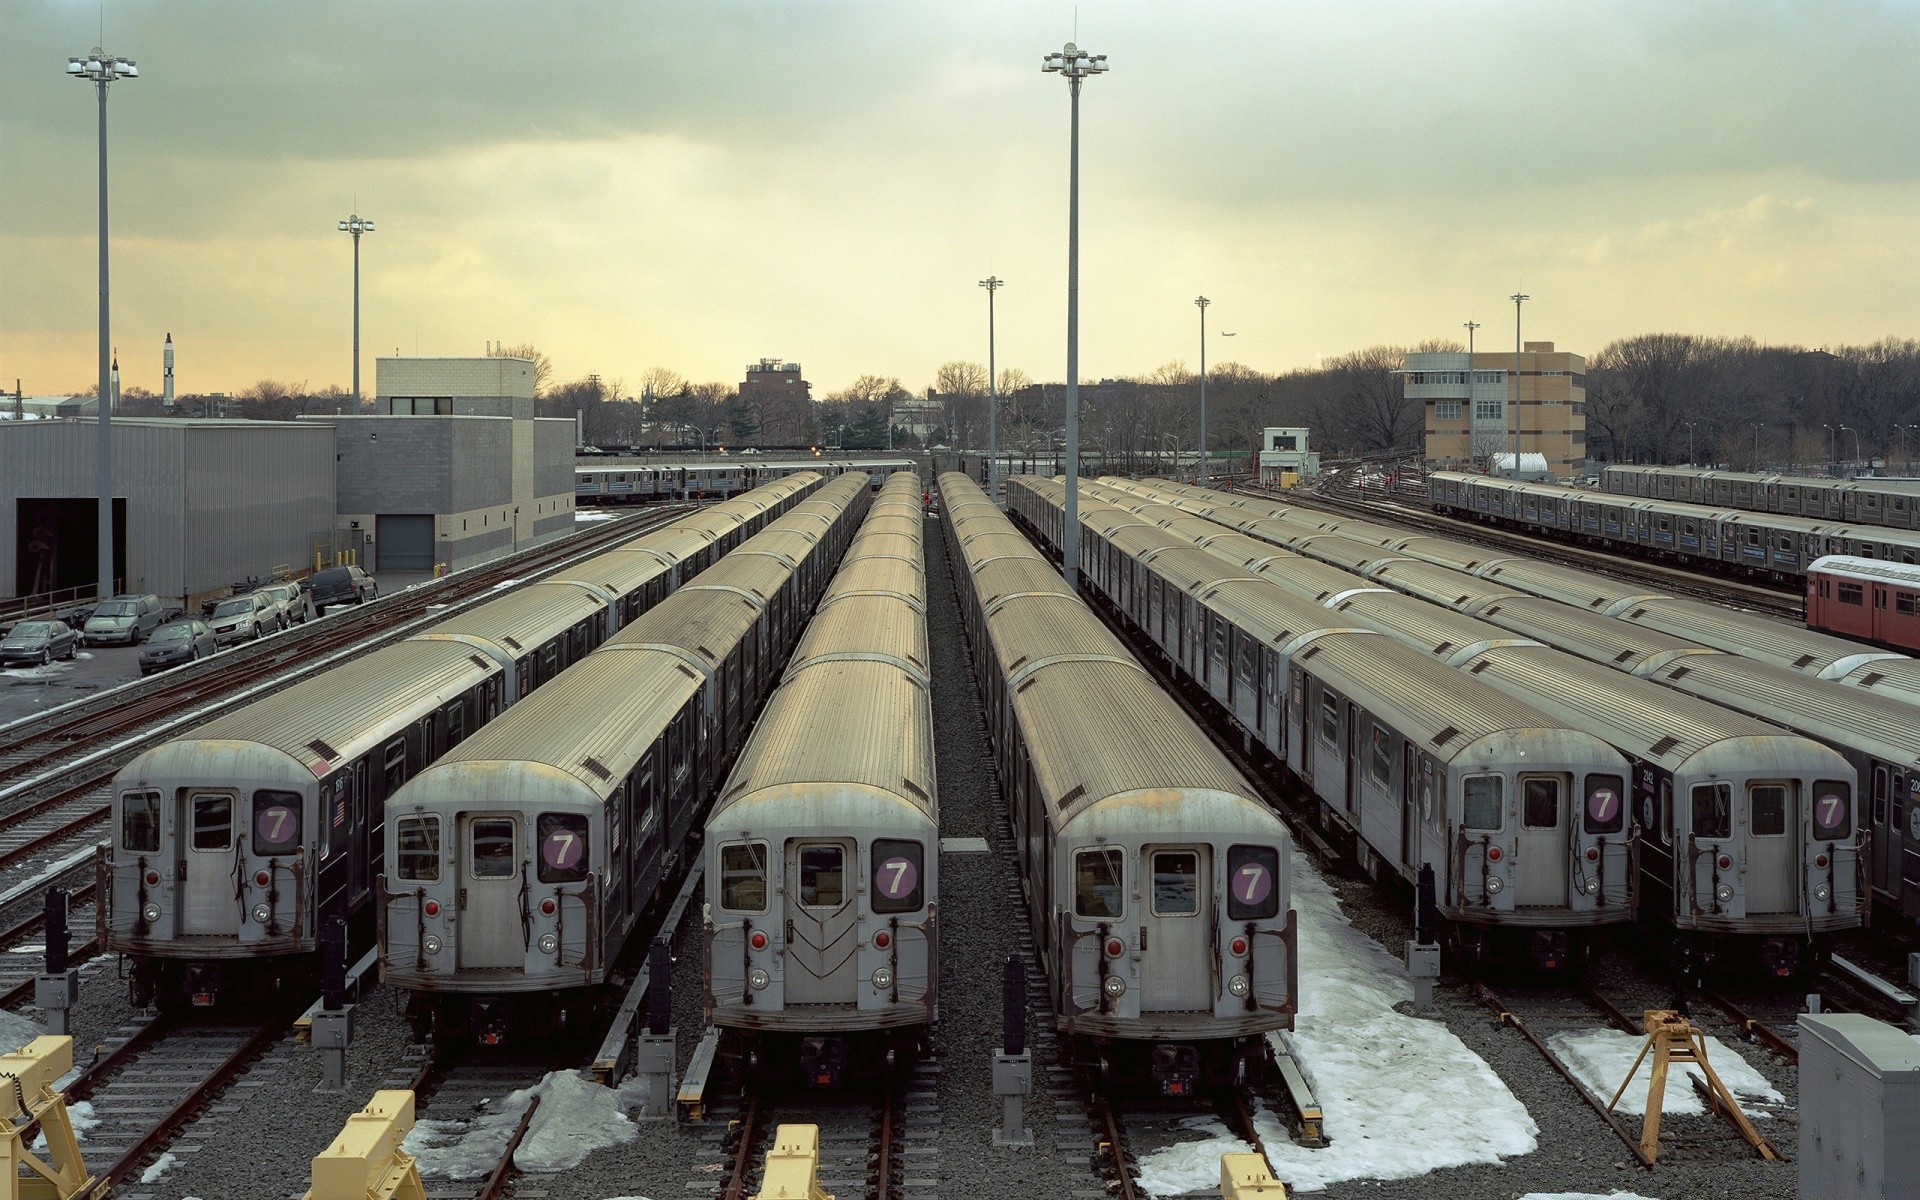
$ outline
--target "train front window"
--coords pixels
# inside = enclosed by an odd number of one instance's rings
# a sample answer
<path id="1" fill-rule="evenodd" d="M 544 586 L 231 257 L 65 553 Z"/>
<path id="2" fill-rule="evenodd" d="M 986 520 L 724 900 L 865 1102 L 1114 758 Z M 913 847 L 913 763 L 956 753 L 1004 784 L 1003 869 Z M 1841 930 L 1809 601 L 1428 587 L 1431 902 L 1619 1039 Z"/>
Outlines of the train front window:
<path id="1" fill-rule="evenodd" d="M 538 819 L 539 861 L 537 870 L 539 881 L 547 883 L 580 881 L 588 877 L 588 817 L 580 814 L 542 814 Z"/>
<path id="2" fill-rule="evenodd" d="M 1732 825 L 1731 785 L 1725 783 L 1696 785 L 1691 792 L 1691 827 L 1695 836 L 1704 839 L 1723 839 L 1731 837 Z"/>
<path id="3" fill-rule="evenodd" d="M 1116 848 L 1081 850 L 1075 854 L 1075 913 L 1082 918 L 1105 919 L 1118 919 L 1124 910 L 1122 850 Z"/>
<path id="4" fill-rule="evenodd" d="M 1503 781 L 1500 776 L 1470 776 L 1463 781 L 1463 801 L 1462 824 L 1466 829 L 1497 830 L 1503 826 Z"/>
<path id="5" fill-rule="evenodd" d="M 767 900 L 767 871 L 765 846 L 757 843 L 736 843 L 721 847 L 720 855 L 721 907 L 738 912 L 765 912 Z"/>
<path id="6" fill-rule="evenodd" d="M 1557 829 L 1561 823 L 1561 786 L 1559 780 L 1550 778 L 1529 778 L 1522 781 L 1522 820 L 1524 828 L 1535 829 Z"/>
<path id="7" fill-rule="evenodd" d="M 225 850 L 231 847 L 233 838 L 233 797 L 224 794 L 198 793 L 192 797 L 192 847 L 196 850 Z"/>
<path id="8" fill-rule="evenodd" d="M 511 819 L 489 818 L 472 820 L 470 827 L 471 851 L 471 874 L 474 879 L 506 879 L 515 876 L 515 824 Z"/>
<path id="9" fill-rule="evenodd" d="M 1196 914 L 1199 909 L 1198 855 L 1191 851 L 1158 852 L 1152 856 L 1153 884 L 1152 908 L 1155 916 L 1187 916 Z"/>
<path id="10" fill-rule="evenodd" d="M 122 832 L 124 849 L 134 852 L 157 852 L 160 847 L 160 797 L 158 792 L 132 792 L 122 796 Z"/>
<path id="11" fill-rule="evenodd" d="M 1846 839 L 1851 833 L 1850 787 L 1845 782 L 1824 780 L 1815 782 L 1813 789 L 1814 800 L 1812 818 L 1814 837 L 1824 840 Z"/>
<path id="12" fill-rule="evenodd" d="M 259 854 L 283 854 L 297 850 L 301 840 L 301 796 L 295 792 L 271 790 L 258 790 L 253 795 L 253 825 L 252 850 Z"/>
<path id="13" fill-rule="evenodd" d="M 400 817 L 396 823 L 396 874 L 399 879 L 416 882 L 438 882 L 440 878 L 440 818 L 432 814 Z"/>
<path id="14" fill-rule="evenodd" d="M 831 844 L 802 845 L 799 851 L 799 902 L 805 907 L 836 908 L 844 904 L 845 865 L 843 847 Z"/>
<path id="15" fill-rule="evenodd" d="M 1227 914 L 1230 921 L 1269 920 L 1278 915 L 1280 899 L 1278 883 L 1279 855 L 1275 848 L 1262 846 L 1234 845 L 1228 851 L 1228 899 Z"/>
<path id="16" fill-rule="evenodd" d="M 1750 784 L 1748 790 L 1750 813 L 1750 834 L 1759 837 L 1783 836 L 1788 830 L 1789 790 L 1785 784 Z"/>

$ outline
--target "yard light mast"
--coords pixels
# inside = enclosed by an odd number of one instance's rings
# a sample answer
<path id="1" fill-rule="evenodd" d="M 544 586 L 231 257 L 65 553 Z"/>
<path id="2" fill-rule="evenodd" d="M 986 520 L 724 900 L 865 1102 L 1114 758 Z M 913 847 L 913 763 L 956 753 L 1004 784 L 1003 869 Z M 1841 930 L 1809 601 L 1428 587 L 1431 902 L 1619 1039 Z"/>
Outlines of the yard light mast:
<path id="1" fill-rule="evenodd" d="M 1211 301 L 1202 294 L 1194 302 L 1199 310 L 1200 320 L 1199 431 L 1199 484 L 1204 487 L 1208 485 L 1208 453 L 1206 383 L 1207 379 L 1205 329 L 1205 312 Z"/>
<path id="2" fill-rule="evenodd" d="M 1520 397 L 1522 374 L 1521 304 L 1530 299 L 1529 295 L 1517 293 L 1510 297 L 1516 304 L 1516 332 L 1513 403 L 1513 478 L 1520 478 Z"/>
<path id="3" fill-rule="evenodd" d="M 994 294 L 1005 282 L 994 275 L 978 283 L 987 291 L 989 302 L 989 450 L 987 484 L 989 498 L 999 504 L 997 449 L 997 388 L 995 350 Z"/>
<path id="4" fill-rule="evenodd" d="M 361 404 L 360 367 L 360 273 L 359 246 L 361 235 L 375 232 L 375 225 L 371 219 L 364 219 L 354 214 L 338 223 L 336 228 L 353 236 L 353 335 L 352 387 L 355 415 L 359 415 Z"/>

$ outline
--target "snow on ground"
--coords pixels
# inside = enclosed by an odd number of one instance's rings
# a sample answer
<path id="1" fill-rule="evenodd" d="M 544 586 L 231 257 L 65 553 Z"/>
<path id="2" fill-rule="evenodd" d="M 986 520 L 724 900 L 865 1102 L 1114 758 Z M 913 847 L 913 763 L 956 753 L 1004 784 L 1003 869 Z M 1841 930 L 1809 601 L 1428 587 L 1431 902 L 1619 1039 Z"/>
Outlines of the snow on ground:
<path id="1" fill-rule="evenodd" d="M 1593 1193 L 1530 1193 L 1520 1198 L 1520 1200 L 1654 1200 L 1635 1193 L 1616 1192 L 1604 1195 Z"/>
<path id="2" fill-rule="evenodd" d="M 73 663 L 56 660 L 50 664 L 19 668 L 7 668 L 0 671 L 0 676 L 24 680 L 48 680 L 73 670 Z"/>
<path id="3" fill-rule="evenodd" d="M 151 1184 L 161 1179 L 165 1174 L 177 1161 L 176 1156 L 171 1151 L 165 1152 L 152 1164 L 143 1171 L 139 1179 L 142 1184 Z"/>
<path id="4" fill-rule="evenodd" d="M 491 1172 L 528 1105 L 537 1094 L 541 1103 L 514 1157 L 515 1166 L 528 1173 L 550 1173 L 573 1169 L 595 1150 L 636 1140 L 639 1131 L 621 1112 L 619 1094 L 589 1081 L 576 1072 L 554 1072 L 533 1088 L 516 1091 L 489 1106 L 489 1110 L 469 1120 L 420 1119 L 404 1141 L 402 1149 L 418 1158 L 422 1173 L 458 1180 L 481 1178 Z"/>
<path id="5" fill-rule="evenodd" d="M 576 510 L 576 523 L 596 522 L 614 519 L 618 514 L 610 512 L 580 510 Z"/>
<path id="6" fill-rule="evenodd" d="M 46 1035 L 46 1030 L 35 1022 L 12 1011 L 0 1010 L 0 1054 L 8 1053 L 24 1047 L 37 1038 Z"/>
<path id="7" fill-rule="evenodd" d="M 1393 1005 L 1411 1000 L 1412 991 L 1402 963 L 1349 924 L 1330 888 L 1302 855 L 1294 854 L 1294 906 L 1297 911 L 1302 1010 L 1293 1033 L 1273 1035 L 1278 1048 L 1292 1047 L 1322 1106 L 1331 1146 L 1317 1151 L 1294 1145 L 1271 1113 L 1256 1116 L 1274 1168 L 1294 1191 L 1317 1191 L 1346 1180 L 1414 1178 L 1434 1170 L 1528 1154 L 1537 1147 L 1537 1125 L 1491 1069 L 1441 1023 L 1399 1014 Z M 1139 1167 L 1153 1194 L 1211 1190 L 1218 1187 L 1218 1155 L 1247 1148 L 1211 1118 L 1193 1118 L 1188 1126 L 1208 1138 L 1143 1156 Z M 1477 1120 L 1461 1123 L 1457 1115 L 1465 1099 L 1471 1097 Z"/>
<path id="8" fill-rule="evenodd" d="M 1607 1028 L 1554 1034 L 1547 1039 L 1585 1085 L 1605 1101 L 1611 1099 L 1645 1044 L 1646 1038 Z M 1753 1109 L 1749 1103 L 1782 1104 L 1785 1098 L 1735 1051 L 1715 1037 L 1706 1037 L 1707 1061 L 1734 1096 L 1755 1118 L 1768 1115 L 1764 1109 Z M 1701 1072 L 1683 1063 L 1670 1068 L 1664 1092 L 1663 1111 L 1668 1114 L 1701 1115 L 1706 1110 L 1687 1077 Z M 1652 1053 L 1637 1069 L 1633 1082 L 1621 1096 L 1615 1111 L 1624 1115 L 1644 1115 L 1651 1079 Z"/>

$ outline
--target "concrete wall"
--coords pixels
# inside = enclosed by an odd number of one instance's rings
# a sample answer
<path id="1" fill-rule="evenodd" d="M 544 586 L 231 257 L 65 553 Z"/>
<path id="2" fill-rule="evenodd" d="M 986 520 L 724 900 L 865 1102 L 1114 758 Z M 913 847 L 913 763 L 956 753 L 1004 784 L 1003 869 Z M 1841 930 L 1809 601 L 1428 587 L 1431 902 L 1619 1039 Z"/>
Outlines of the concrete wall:
<path id="1" fill-rule="evenodd" d="M 525 400 L 525 418 L 531 418 L 534 389 L 532 361 L 526 359 L 486 357 L 404 358 L 376 358 L 376 399 L 383 402 L 395 397 L 450 397 L 459 400 Z M 522 415 L 512 410 L 463 408 L 456 403 L 455 415 Z M 385 412 L 385 403 L 376 406 Z"/>

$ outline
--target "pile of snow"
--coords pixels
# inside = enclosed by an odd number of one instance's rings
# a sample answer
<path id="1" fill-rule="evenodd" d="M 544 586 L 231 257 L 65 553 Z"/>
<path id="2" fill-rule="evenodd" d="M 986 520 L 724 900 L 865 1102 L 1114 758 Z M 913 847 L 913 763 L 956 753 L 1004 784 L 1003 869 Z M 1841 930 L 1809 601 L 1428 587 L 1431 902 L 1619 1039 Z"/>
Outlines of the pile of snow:
<path id="1" fill-rule="evenodd" d="M 1316 1150 L 1293 1145 L 1273 1114 L 1257 1113 L 1255 1119 L 1276 1172 L 1295 1191 L 1317 1191 L 1346 1180 L 1414 1178 L 1432 1171 L 1528 1154 L 1537 1147 L 1537 1125 L 1493 1071 L 1441 1023 L 1402 1015 L 1393 1006 L 1412 1000 L 1412 989 L 1402 963 L 1348 923 L 1328 885 L 1297 852 L 1293 858 L 1302 1008 L 1293 1033 L 1273 1035 L 1277 1050 L 1290 1050 L 1308 1076 L 1322 1107 L 1331 1146 Z M 1139 1170 L 1154 1195 L 1217 1189 L 1219 1154 L 1248 1149 L 1212 1118 L 1196 1118 L 1186 1124 L 1209 1139 L 1171 1147 L 1142 1157 Z M 1476 1120 L 1463 1123 L 1457 1114 L 1470 1099 Z"/>
<path id="2" fill-rule="evenodd" d="M 576 523 L 595 522 L 614 519 L 618 514 L 601 511 L 576 510 Z"/>
<path id="3" fill-rule="evenodd" d="M 538 1085 L 509 1094 L 472 1119 L 450 1120 L 420 1119 L 404 1141 L 403 1149 L 417 1158 L 422 1175 L 455 1180 L 481 1179 L 492 1171 L 530 1102 L 538 1095 L 541 1103 L 513 1159 L 518 1169 L 531 1173 L 551 1173 L 573 1169 L 596 1150 L 637 1140 L 638 1129 L 621 1111 L 619 1094 L 589 1081 L 578 1072 L 551 1072 Z"/>
<path id="4" fill-rule="evenodd" d="M 39 1024 L 13 1011 L 0 1010 L 0 1054 L 10 1053 L 26 1046 L 38 1037 L 45 1036 L 47 1031 Z"/>
<path id="5" fill-rule="evenodd" d="M 1596 1029 L 1552 1034 L 1547 1041 L 1569 1065 L 1577 1077 L 1604 1102 L 1611 1099 L 1644 1046 L 1646 1038 L 1610 1029 Z M 1783 1104 L 1785 1097 L 1739 1055 L 1716 1037 L 1705 1038 L 1708 1063 L 1750 1116 L 1766 1116 L 1765 1106 Z M 1705 1078 L 1697 1068 L 1679 1063 L 1669 1070 L 1664 1090 L 1663 1112 L 1676 1115 L 1703 1115 L 1706 1111 L 1688 1076 Z M 1652 1057 L 1650 1052 L 1615 1107 L 1616 1113 L 1632 1117 L 1644 1114 L 1651 1080 Z"/>
<path id="6" fill-rule="evenodd" d="M 177 1161 L 176 1156 L 171 1151 L 165 1152 L 151 1165 L 142 1172 L 140 1179 L 141 1184 L 150 1184 L 159 1181 Z"/>
<path id="7" fill-rule="evenodd" d="M 0 675 L 23 680 L 50 680 L 71 670 L 73 664 L 56 660 L 50 664 L 19 668 L 7 668 L 0 671 Z"/>

